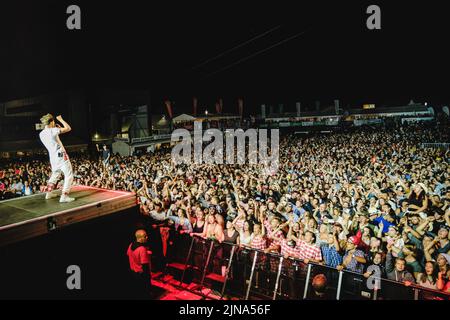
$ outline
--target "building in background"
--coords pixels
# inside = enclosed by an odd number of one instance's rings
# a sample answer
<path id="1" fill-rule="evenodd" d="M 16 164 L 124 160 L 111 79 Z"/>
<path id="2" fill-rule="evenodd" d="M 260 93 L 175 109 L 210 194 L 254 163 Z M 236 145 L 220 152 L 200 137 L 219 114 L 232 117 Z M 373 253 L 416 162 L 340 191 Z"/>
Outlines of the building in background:
<path id="1" fill-rule="evenodd" d="M 84 91 L 73 91 L 61 92 L 7 101 L 0 103 L 0 156 L 9 158 L 26 154 L 37 154 L 46 152 L 38 137 L 40 129 L 40 119 L 45 113 L 52 113 L 55 117 L 60 114 L 65 118 L 72 127 L 72 131 L 68 134 L 64 136 L 64 143 L 65 147 L 69 152 L 86 150 L 89 142 L 89 122 L 87 98 Z"/>

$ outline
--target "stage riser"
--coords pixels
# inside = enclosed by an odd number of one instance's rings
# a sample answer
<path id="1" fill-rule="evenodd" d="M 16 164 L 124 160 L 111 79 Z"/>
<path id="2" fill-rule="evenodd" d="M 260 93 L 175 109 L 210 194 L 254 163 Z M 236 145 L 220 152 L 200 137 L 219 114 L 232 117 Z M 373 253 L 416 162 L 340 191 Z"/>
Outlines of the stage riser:
<path id="1" fill-rule="evenodd" d="M 38 236 L 51 232 L 56 232 L 61 228 L 76 223 L 119 212 L 126 209 L 136 206 L 135 198 L 118 201 L 118 203 L 108 203 L 104 204 L 100 207 L 95 206 L 79 210 L 75 210 L 54 218 L 56 225 L 56 229 L 52 231 L 49 231 L 47 225 L 47 219 L 28 223 L 24 225 L 16 227 L 12 229 L 4 230 L 0 233 L 0 246 L 6 245 Z"/>
<path id="2" fill-rule="evenodd" d="M 120 212 L 137 206 L 135 194 L 131 193 L 119 193 L 114 191 L 93 189 L 93 199 L 87 203 L 82 204 L 66 210 L 62 210 L 33 219 L 23 221 L 19 223 L 4 226 L 0 231 L 0 247 L 53 232 L 58 232 L 58 230 L 66 226 L 108 215 Z M 90 189 L 86 187 L 77 187 L 78 192 L 85 192 Z M 13 202 L 5 202 L 4 205 L 9 206 L 14 206 L 14 199 Z M 29 201 L 24 198 L 18 198 L 17 201 Z M 43 195 L 35 197 L 42 197 L 42 203 L 46 204 Z M 28 200 L 36 202 L 36 198 L 30 198 Z M 98 198 L 100 193 L 102 198 Z M 50 201 L 58 201 L 57 200 L 48 200 Z"/>

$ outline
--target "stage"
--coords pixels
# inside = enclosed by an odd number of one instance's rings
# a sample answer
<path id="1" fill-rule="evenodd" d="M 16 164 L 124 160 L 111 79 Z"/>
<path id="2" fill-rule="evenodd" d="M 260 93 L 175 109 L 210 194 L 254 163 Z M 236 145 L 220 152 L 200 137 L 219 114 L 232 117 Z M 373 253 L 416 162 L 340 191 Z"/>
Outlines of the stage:
<path id="1" fill-rule="evenodd" d="M 51 232 L 65 226 L 122 211 L 129 208 L 136 206 L 136 197 L 134 193 L 102 189 L 84 186 L 74 186 L 69 196 L 76 198 L 76 200 L 70 203 L 59 203 L 59 197 L 54 198 L 46 201 L 44 193 L 7 200 L 0 202 L 0 246 L 9 244 L 34 237 Z"/>

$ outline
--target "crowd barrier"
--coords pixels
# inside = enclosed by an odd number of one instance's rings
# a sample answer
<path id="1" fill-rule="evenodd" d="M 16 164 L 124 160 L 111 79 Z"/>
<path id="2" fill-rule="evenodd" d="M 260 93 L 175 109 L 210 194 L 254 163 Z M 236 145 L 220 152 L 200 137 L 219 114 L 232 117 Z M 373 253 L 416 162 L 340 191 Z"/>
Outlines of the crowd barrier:
<path id="1" fill-rule="evenodd" d="M 439 148 L 447 150 L 450 148 L 450 143 L 422 143 L 421 146 L 423 148 Z"/>
<path id="2" fill-rule="evenodd" d="M 450 294 L 425 288 L 414 284 L 408 285 L 398 282 L 373 276 L 366 279 L 363 274 L 342 270 L 311 262 L 307 263 L 300 259 L 286 258 L 277 253 L 267 253 L 263 251 L 233 244 L 194 236 L 178 235 L 178 240 L 173 242 L 172 254 L 168 254 L 164 274 L 173 272 L 173 268 L 178 269 L 178 279 L 180 287 L 183 283 L 197 283 L 197 292 L 206 287 L 215 291 L 221 300 L 225 297 L 236 297 L 240 299 L 274 299 L 291 300 L 314 299 L 345 300 L 450 300 Z M 319 274 L 324 274 L 327 280 L 327 286 L 321 297 L 317 295 L 312 285 L 313 278 Z"/>

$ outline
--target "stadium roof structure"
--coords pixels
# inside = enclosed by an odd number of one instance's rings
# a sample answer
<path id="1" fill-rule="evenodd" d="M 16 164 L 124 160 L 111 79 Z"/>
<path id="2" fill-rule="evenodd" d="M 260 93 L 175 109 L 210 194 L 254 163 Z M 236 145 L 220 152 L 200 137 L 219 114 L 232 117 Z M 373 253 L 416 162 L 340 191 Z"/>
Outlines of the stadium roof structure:
<path id="1" fill-rule="evenodd" d="M 225 120 L 238 119 L 242 118 L 238 115 L 230 114 L 210 114 L 207 116 L 200 116 L 195 119 L 198 121 L 214 121 Z"/>
<path id="2" fill-rule="evenodd" d="M 396 115 L 427 114 L 433 114 L 434 112 L 432 108 L 419 103 L 416 103 L 403 106 L 389 106 L 377 107 L 370 109 L 363 109 L 362 107 L 345 109 L 340 108 L 337 114 L 333 106 L 319 110 L 300 112 L 300 118 L 308 117 L 320 118 L 321 117 L 337 117 L 351 115 Z M 291 112 L 289 113 L 272 113 L 265 117 L 266 120 L 275 119 L 280 119 L 299 118 L 296 112 Z"/>
<path id="3" fill-rule="evenodd" d="M 193 121 L 197 119 L 196 118 L 190 115 L 186 114 L 182 114 L 172 119 L 173 124 L 174 123 L 185 122 Z"/>
<path id="4" fill-rule="evenodd" d="M 399 106 L 387 107 L 389 106 L 383 107 L 377 107 L 373 109 L 363 109 L 359 108 L 351 109 L 348 110 L 349 114 L 387 114 L 385 113 L 393 114 L 398 113 L 398 114 L 415 112 L 416 113 L 428 113 L 430 108 L 422 104 L 408 104 L 410 105 L 403 106 Z"/>

